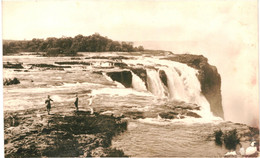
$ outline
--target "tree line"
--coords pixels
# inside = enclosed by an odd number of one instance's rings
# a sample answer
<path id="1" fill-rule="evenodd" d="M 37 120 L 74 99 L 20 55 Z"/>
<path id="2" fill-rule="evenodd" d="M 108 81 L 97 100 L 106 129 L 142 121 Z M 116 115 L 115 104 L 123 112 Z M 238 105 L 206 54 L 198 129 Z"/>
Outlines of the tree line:
<path id="1" fill-rule="evenodd" d="M 10 53 L 29 52 L 47 52 L 47 55 L 51 56 L 66 55 L 72 56 L 77 54 L 77 52 L 109 52 L 113 51 L 120 52 L 129 52 L 142 51 L 144 50 L 143 46 L 135 47 L 133 46 L 133 42 L 122 42 L 114 41 L 106 37 L 104 37 L 97 33 L 94 34 L 89 36 L 78 35 L 73 38 L 71 37 L 64 37 L 60 38 L 50 37 L 45 40 L 43 39 L 37 39 L 35 38 L 31 40 L 25 41 L 3 41 L 3 55 L 12 54 Z"/>

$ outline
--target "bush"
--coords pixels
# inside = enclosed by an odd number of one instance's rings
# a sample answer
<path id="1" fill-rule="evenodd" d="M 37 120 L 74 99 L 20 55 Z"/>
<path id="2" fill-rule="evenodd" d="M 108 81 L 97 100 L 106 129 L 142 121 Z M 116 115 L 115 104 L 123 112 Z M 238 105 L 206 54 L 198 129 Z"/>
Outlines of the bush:
<path id="1" fill-rule="evenodd" d="M 214 132 L 215 139 L 215 143 L 218 145 L 222 145 L 224 141 L 225 148 L 229 150 L 233 149 L 235 150 L 237 145 L 240 143 L 240 140 L 237 135 L 237 131 L 235 128 L 234 130 L 228 131 L 224 133 L 220 130 Z"/>
<path id="2" fill-rule="evenodd" d="M 215 143 L 218 145 L 222 145 L 222 139 L 221 138 L 223 134 L 222 130 L 219 130 L 214 132 L 215 139 Z"/>
<path id="3" fill-rule="evenodd" d="M 237 130 L 235 129 L 230 131 L 229 131 L 225 133 L 223 137 L 224 137 L 224 143 L 226 148 L 230 150 L 231 149 L 236 149 L 237 144 L 241 143 L 240 142 L 240 140 L 237 135 Z"/>

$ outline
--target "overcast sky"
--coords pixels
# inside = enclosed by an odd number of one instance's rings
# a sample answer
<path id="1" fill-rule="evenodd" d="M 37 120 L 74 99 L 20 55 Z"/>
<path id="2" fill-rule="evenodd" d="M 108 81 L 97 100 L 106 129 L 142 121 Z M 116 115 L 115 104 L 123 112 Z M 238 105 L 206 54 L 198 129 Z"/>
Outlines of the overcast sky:
<path id="1" fill-rule="evenodd" d="M 155 41 L 190 40 L 199 40 L 216 33 L 225 34 L 230 31 L 232 35 L 239 31 L 238 26 L 250 23 L 255 22 L 255 18 L 248 18 L 251 14 L 255 14 L 256 1 L 250 0 L 227 0 L 223 1 L 219 0 L 144 0 L 114 0 L 76 1 L 78 0 L 68 1 L 63 0 L 49 1 L 42 0 L 30 1 L 3 1 L 3 39 L 21 39 L 44 38 L 52 36 L 56 37 L 67 36 L 74 36 L 78 34 L 89 35 L 98 32 L 102 35 L 105 35 L 113 39 L 120 40 L 144 41 L 149 40 Z M 236 36 L 228 38 L 238 38 Z"/>
<path id="2" fill-rule="evenodd" d="M 225 116 L 227 120 L 249 123 L 255 125 L 258 120 L 259 111 L 258 102 L 258 35 L 257 0 L 119 0 L 97 0 L 89 1 L 85 0 L 61 1 L 53 0 L 49 1 L 41 0 L 30 1 L 3 1 L 3 39 L 25 39 L 68 36 L 73 37 L 79 34 L 86 36 L 97 32 L 114 40 L 139 41 L 147 48 L 162 49 L 170 50 L 176 53 L 183 53 L 188 52 L 194 54 L 202 54 L 208 58 L 210 63 L 217 66 L 219 72 L 222 78 L 222 91 Z M 157 41 L 154 43 L 144 42 L 142 41 Z"/>

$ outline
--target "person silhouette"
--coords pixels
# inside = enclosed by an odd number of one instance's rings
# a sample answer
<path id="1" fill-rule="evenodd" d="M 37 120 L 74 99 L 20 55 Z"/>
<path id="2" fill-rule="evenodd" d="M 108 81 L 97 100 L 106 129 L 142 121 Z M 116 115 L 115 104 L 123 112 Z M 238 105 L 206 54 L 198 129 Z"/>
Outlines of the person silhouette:
<path id="1" fill-rule="evenodd" d="M 90 109 L 90 114 L 93 114 L 94 112 L 93 108 L 91 106 L 93 102 L 93 96 L 91 94 L 87 100 L 88 100 L 88 105 Z"/>
<path id="2" fill-rule="evenodd" d="M 51 100 L 53 103 L 53 101 L 50 97 L 50 95 L 48 95 L 46 100 L 45 101 L 46 106 L 47 110 L 49 116 L 50 115 L 51 105 Z"/>
<path id="3" fill-rule="evenodd" d="M 75 96 L 76 98 L 74 103 L 76 108 L 76 111 L 78 111 L 78 95 L 76 94 Z"/>

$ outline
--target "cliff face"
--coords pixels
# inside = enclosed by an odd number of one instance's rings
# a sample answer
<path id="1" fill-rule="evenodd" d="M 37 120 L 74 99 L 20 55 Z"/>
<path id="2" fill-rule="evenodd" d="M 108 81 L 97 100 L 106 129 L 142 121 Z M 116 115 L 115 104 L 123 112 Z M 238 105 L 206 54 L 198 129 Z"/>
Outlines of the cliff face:
<path id="1" fill-rule="evenodd" d="M 224 114 L 222 105 L 221 86 L 221 78 L 219 73 L 218 72 L 216 67 L 211 65 L 208 63 L 208 59 L 201 55 L 181 54 L 177 55 L 172 56 L 165 59 L 187 64 L 189 66 L 194 68 L 198 70 L 198 78 L 201 84 L 201 89 L 202 93 L 206 98 L 210 104 L 210 106 L 211 110 L 214 115 L 219 117 L 224 118 Z"/>

